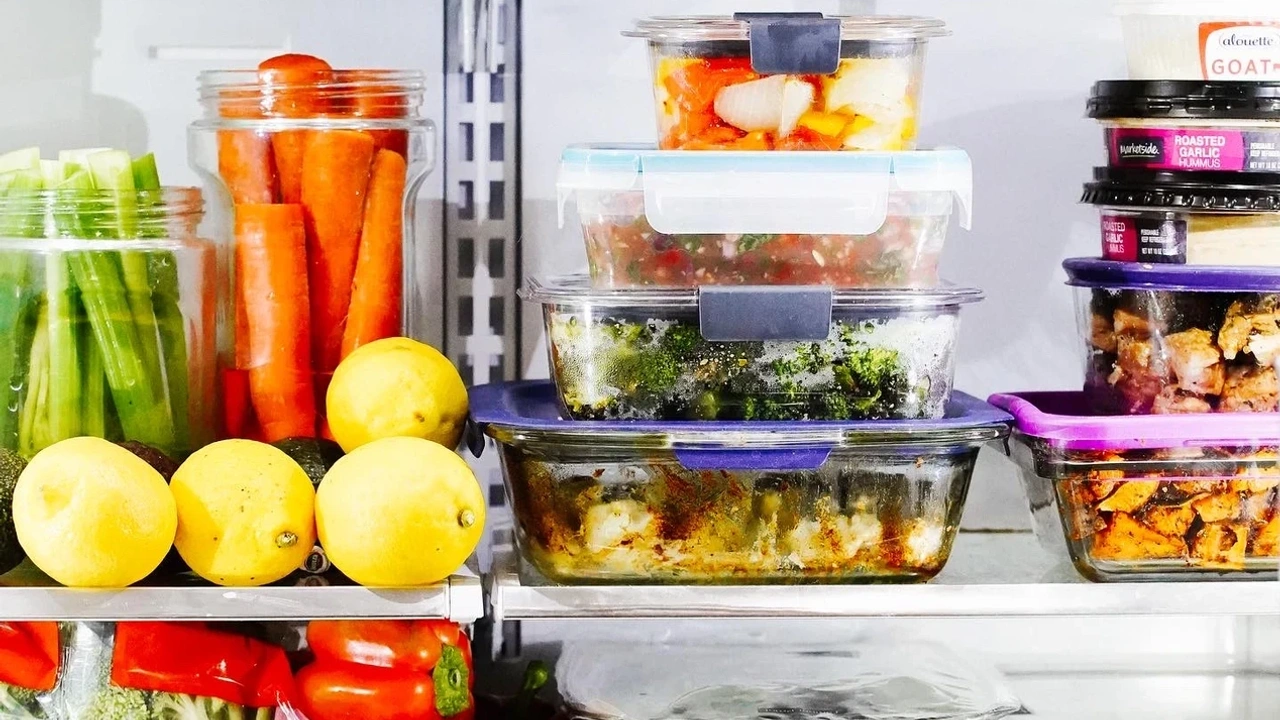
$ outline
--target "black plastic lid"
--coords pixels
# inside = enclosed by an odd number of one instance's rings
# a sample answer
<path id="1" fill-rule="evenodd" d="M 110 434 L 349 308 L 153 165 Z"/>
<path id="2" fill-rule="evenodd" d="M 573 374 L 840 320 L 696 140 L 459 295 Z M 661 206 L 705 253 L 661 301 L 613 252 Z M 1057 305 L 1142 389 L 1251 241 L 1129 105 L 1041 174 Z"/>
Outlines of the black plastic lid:
<path id="1" fill-rule="evenodd" d="M 1185 210 L 1199 212 L 1280 212 L 1280 176 L 1268 173 L 1181 171 L 1162 171 L 1139 169 L 1100 167 L 1094 169 L 1094 180 L 1086 184 L 1081 202 L 1098 206 Z"/>
<path id="2" fill-rule="evenodd" d="M 1151 81 L 1129 80 L 1114 80 L 1095 83 L 1088 104 L 1088 117 L 1098 119 L 1201 119 L 1280 120 L 1280 82 L 1215 82 L 1159 80 Z"/>

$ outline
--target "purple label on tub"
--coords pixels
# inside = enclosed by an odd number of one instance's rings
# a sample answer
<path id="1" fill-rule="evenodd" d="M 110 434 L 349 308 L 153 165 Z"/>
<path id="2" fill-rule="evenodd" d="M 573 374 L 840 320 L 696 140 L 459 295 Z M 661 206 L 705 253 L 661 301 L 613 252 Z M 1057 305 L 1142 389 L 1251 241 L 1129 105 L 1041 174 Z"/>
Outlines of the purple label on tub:
<path id="1" fill-rule="evenodd" d="M 1248 132 L 1225 130 L 1182 128 L 1109 128 L 1106 133 L 1110 162 L 1113 167 L 1123 167 L 1168 170 L 1280 171 L 1280 132 Z"/>
<path id="2" fill-rule="evenodd" d="M 1186 248 L 1187 226 L 1185 221 L 1162 218 L 1104 214 L 1101 221 L 1104 259 L 1129 262 L 1182 264 L 1186 263 Z"/>

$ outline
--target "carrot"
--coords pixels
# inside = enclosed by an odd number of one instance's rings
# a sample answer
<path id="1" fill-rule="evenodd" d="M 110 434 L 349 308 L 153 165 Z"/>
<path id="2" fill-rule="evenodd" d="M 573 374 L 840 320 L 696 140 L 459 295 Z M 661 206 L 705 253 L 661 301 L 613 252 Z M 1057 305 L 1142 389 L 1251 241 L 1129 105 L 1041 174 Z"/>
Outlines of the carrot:
<path id="1" fill-rule="evenodd" d="M 383 74 L 378 71 L 360 70 L 338 71 L 337 80 L 352 86 L 349 99 L 342 108 L 343 113 L 355 117 L 375 119 L 387 119 L 408 117 L 408 104 L 405 92 L 393 85 L 376 82 Z M 408 131 L 396 129 L 372 129 L 366 131 L 373 137 L 377 148 L 390 150 L 398 153 L 403 157 L 408 158 Z"/>
<path id="2" fill-rule="evenodd" d="M 326 372 L 335 369 L 341 357 L 343 329 L 351 297 L 360 239 L 365 198 L 374 151 L 374 141 L 363 132 L 348 130 L 313 132 L 306 147 L 301 192 L 306 228 L 311 305 L 312 357 L 315 371 Z"/>
<path id="3" fill-rule="evenodd" d="M 265 440 L 269 442 L 296 436 L 312 436 L 315 432 L 317 415 L 310 365 L 310 325 L 303 208 L 296 205 L 244 204 L 235 207 L 235 237 L 236 271 L 243 279 L 242 285 L 247 312 L 250 359 L 248 370 L 249 394 Z"/>
<path id="4" fill-rule="evenodd" d="M 264 61 L 258 67 L 259 79 L 263 92 L 263 105 L 268 115 L 277 117 L 306 118 L 324 114 L 328 110 L 326 96 L 319 86 L 330 82 L 333 78 L 332 69 L 327 62 L 314 56 L 299 54 L 283 54 Z M 306 143 L 311 131 L 305 130 L 282 130 L 275 133 L 271 141 L 280 180 L 280 195 L 283 203 L 299 203 L 301 199 L 301 184 Z"/>
<path id="5" fill-rule="evenodd" d="M 220 385 L 223 414 L 222 424 L 219 434 L 219 439 L 234 438 L 244 438 L 252 420 L 252 407 L 249 392 L 248 371 L 225 367 L 220 370 L 221 381 Z"/>
<path id="6" fill-rule="evenodd" d="M 234 203 L 274 203 L 278 191 L 271 139 L 253 130 L 220 130 L 218 134 L 218 163 L 219 173 Z"/>
<path id="7" fill-rule="evenodd" d="M 358 347 L 373 341 L 398 335 L 401 329 L 403 269 L 403 201 L 407 169 L 406 159 L 393 150 L 378 150 L 372 165 L 350 303 L 341 348 L 341 358 L 345 357 Z"/>

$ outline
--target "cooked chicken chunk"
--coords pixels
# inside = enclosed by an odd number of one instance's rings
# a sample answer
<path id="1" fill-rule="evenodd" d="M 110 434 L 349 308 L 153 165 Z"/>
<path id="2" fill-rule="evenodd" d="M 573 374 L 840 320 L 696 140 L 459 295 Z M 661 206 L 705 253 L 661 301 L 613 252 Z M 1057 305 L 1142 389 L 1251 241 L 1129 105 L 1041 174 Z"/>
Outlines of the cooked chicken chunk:
<path id="1" fill-rule="evenodd" d="M 1239 494 L 1227 492 L 1199 498 L 1191 503 L 1197 513 L 1205 523 L 1212 523 L 1235 519 L 1240 515 L 1242 508 L 1242 499 Z"/>
<path id="2" fill-rule="evenodd" d="M 1115 334 L 1143 339 L 1149 338 L 1152 330 L 1148 315 L 1133 312 L 1124 308 L 1117 308 L 1113 315 L 1113 325 Z"/>
<path id="3" fill-rule="evenodd" d="M 1252 541 L 1252 555 L 1259 557 L 1280 557 L 1280 512 L 1265 525 L 1258 529 Z"/>
<path id="4" fill-rule="evenodd" d="M 1109 353 L 1116 351 L 1116 337 L 1111 318 L 1095 313 L 1091 316 L 1091 343 L 1096 349 Z"/>
<path id="5" fill-rule="evenodd" d="M 1106 512 L 1118 512 L 1133 513 L 1142 507 L 1156 493 L 1161 481 L 1133 481 L 1122 483 L 1118 489 L 1109 497 L 1098 505 L 1098 510 Z"/>
<path id="6" fill-rule="evenodd" d="M 1126 513 L 1117 512 L 1111 515 L 1110 522 L 1094 536 L 1092 553 L 1096 558 L 1104 560 L 1141 560 L 1179 558 L 1183 557 L 1187 550 L 1185 542 L 1179 537 L 1169 537 L 1145 526 Z"/>
<path id="7" fill-rule="evenodd" d="M 1180 538 L 1185 536 L 1196 516 L 1196 512 L 1191 503 L 1186 503 L 1175 506 L 1154 506 L 1149 508 L 1142 514 L 1141 519 L 1144 524 L 1165 536 Z"/>
<path id="8" fill-rule="evenodd" d="M 1280 408 L 1280 384 L 1275 367 L 1259 367 L 1240 366 L 1231 368 L 1228 372 L 1219 404 L 1219 410 L 1227 412 L 1273 412 Z"/>
<path id="9" fill-rule="evenodd" d="M 1223 324 L 1218 335 L 1218 343 L 1227 359 L 1235 359 L 1240 352 L 1251 353 L 1259 365 L 1273 365 L 1280 354 L 1280 296 L 1266 295 L 1255 302 L 1240 300 L 1232 303 L 1228 310 Z"/>
<path id="10" fill-rule="evenodd" d="M 1213 410 L 1212 406 L 1200 395 L 1184 392 L 1173 386 L 1167 386 L 1161 390 L 1152 403 L 1152 414 L 1159 414 L 1207 413 Z"/>
<path id="11" fill-rule="evenodd" d="M 1194 563 L 1229 569 L 1243 569 L 1247 549 L 1248 533 L 1244 527 L 1230 522 L 1205 524 L 1192 541 L 1191 556 Z"/>
<path id="12" fill-rule="evenodd" d="M 1215 395 L 1222 392 L 1225 376 L 1225 371 L 1220 350 L 1214 343 L 1212 333 L 1202 329 L 1196 328 L 1166 336 L 1163 341 L 1168 365 L 1182 390 L 1203 395 Z"/>

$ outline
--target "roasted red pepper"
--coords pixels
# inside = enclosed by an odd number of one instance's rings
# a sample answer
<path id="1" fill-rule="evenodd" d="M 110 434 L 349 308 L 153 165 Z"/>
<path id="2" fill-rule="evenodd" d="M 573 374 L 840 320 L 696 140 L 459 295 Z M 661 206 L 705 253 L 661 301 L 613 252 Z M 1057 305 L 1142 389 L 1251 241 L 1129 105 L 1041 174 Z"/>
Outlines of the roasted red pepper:
<path id="1" fill-rule="evenodd" d="M 307 639 L 316 660 L 298 673 L 297 680 L 303 709 L 309 720 L 466 720 L 474 714 L 472 656 L 469 639 L 457 624 L 446 621 L 314 621 L 308 625 Z"/>
<path id="2" fill-rule="evenodd" d="M 201 623 L 124 622 L 116 624 L 111 679 L 115 685 L 127 688 L 215 698 L 252 708 L 268 708 L 294 703 L 294 684 L 288 659 L 283 649 L 259 640 L 213 628 Z"/>
<path id="3" fill-rule="evenodd" d="M 0 682 L 29 690 L 50 691 L 56 686 L 61 658 L 58 624 L 54 622 L 11 622 L 0 624 Z"/>

